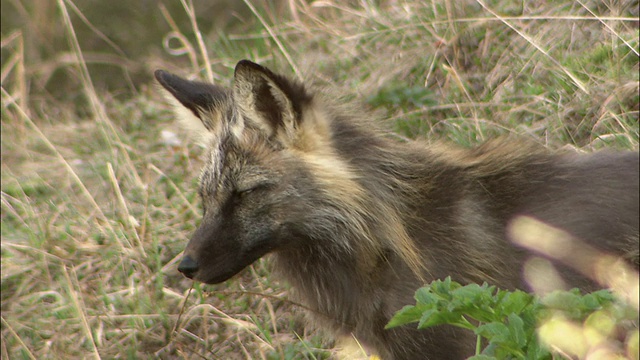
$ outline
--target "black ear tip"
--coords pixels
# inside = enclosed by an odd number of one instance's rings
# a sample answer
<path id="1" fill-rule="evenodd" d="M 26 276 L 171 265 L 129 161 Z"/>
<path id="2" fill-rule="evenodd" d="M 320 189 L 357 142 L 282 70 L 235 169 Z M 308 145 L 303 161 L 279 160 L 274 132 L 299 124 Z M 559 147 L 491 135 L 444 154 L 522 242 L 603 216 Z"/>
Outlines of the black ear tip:
<path id="1" fill-rule="evenodd" d="M 164 70 L 158 69 L 159 70 L 155 70 L 154 75 L 157 80 L 162 83 L 166 82 L 167 77 L 171 75 L 171 74 Z"/>
<path id="2" fill-rule="evenodd" d="M 235 72 L 241 71 L 246 69 L 264 71 L 265 68 L 258 64 L 246 59 L 243 59 L 238 62 L 235 68 Z"/>
<path id="3" fill-rule="evenodd" d="M 254 67 L 259 66 L 259 65 L 247 59 L 243 59 L 238 62 L 236 66 L 247 66 Z"/>

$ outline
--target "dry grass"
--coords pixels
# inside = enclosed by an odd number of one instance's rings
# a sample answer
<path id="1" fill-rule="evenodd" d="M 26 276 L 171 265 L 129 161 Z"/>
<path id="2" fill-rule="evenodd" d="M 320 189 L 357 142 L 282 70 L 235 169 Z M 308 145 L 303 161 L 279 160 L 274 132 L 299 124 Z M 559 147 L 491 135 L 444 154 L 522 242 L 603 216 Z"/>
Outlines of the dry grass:
<path id="1" fill-rule="evenodd" d="M 184 9 L 153 8 L 148 10 L 168 23 L 165 43 L 141 44 L 165 55 L 146 55 L 129 59 L 111 43 L 106 50 L 86 53 L 76 30 L 94 22 L 78 16 L 79 8 L 69 1 L 50 2 L 33 0 L 17 11 L 26 25 L 2 32 L 2 359 L 132 358 L 200 358 L 317 359 L 332 356 L 331 344 L 303 325 L 299 306 L 287 301 L 287 287 L 270 278 L 263 260 L 237 278 L 219 286 L 202 286 L 183 279 L 174 267 L 201 214 L 194 189 L 201 149 L 186 141 L 174 144 L 162 139 L 162 130 L 182 135 L 148 78 L 136 81 L 125 75 L 137 71 L 149 74 L 158 66 L 228 84 L 234 63 L 244 57 L 333 88 L 390 116 L 401 135 L 448 139 L 468 146 L 498 134 L 517 133 L 555 148 L 567 145 L 589 150 L 605 147 L 638 148 L 638 1 L 495 1 L 383 1 L 381 6 L 369 2 L 295 1 L 270 3 L 247 0 L 236 31 L 220 32 L 193 15 L 191 1 L 182 2 Z M 30 57 L 42 38 L 31 32 L 49 25 L 63 41 L 50 44 L 49 57 Z M 107 74 L 132 92 L 108 90 L 97 80 L 105 76 L 91 65 L 101 61 L 120 70 Z M 55 93 L 60 73 L 66 77 L 63 94 Z M 105 36 L 111 29 L 95 28 Z"/>

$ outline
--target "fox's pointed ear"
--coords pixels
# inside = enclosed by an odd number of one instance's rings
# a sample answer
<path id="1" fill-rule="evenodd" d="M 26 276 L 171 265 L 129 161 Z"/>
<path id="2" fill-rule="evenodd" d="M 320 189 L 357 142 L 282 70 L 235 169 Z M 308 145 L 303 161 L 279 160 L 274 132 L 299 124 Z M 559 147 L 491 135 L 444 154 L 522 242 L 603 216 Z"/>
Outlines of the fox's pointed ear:
<path id="1" fill-rule="evenodd" d="M 194 134 L 197 139 L 203 141 L 211 133 L 217 133 L 221 127 L 230 99 L 230 94 L 228 90 L 222 87 L 197 81 L 191 81 L 162 70 L 156 70 L 154 74 L 156 79 L 170 95 L 168 98 L 174 106 L 174 110 L 178 118 L 183 125 Z"/>
<path id="2" fill-rule="evenodd" d="M 304 107 L 311 99 L 301 84 L 289 80 L 282 76 L 275 74 L 266 68 L 247 60 L 241 60 L 235 67 L 233 94 L 235 102 L 245 117 L 247 124 L 252 124 L 265 131 L 268 137 L 274 136 L 288 142 L 293 139 L 302 119 L 302 112 Z"/>

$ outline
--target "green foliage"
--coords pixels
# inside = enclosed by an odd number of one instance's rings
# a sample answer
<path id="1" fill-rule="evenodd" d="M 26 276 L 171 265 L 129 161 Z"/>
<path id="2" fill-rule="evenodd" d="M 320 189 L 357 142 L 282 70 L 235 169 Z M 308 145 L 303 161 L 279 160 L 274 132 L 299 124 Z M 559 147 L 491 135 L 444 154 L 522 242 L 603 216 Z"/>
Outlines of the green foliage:
<path id="1" fill-rule="evenodd" d="M 495 359 L 552 359 L 552 354 L 541 343 L 536 331 L 536 325 L 553 318 L 560 313 L 567 319 L 582 322 L 600 310 L 609 322 L 618 323 L 637 318 L 637 313 L 628 306 L 619 303 L 611 292 L 603 290 L 583 295 L 577 290 L 553 292 L 542 298 L 519 290 L 513 291 L 500 290 L 493 286 L 472 284 L 463 286 L 448 277 L 444 280 L 437 280 L 417 291 L 415 295 L 416 305 L 409 305 L 398 311 L 388 324 L 387 328 L 418 322 L 418 330 L 438 325 L 447 324 L 471 330 L 478 336 L 478 345 L 474 360 Z M 602 322 L 591 320 L 600 326 Z"/>
<path id="2" fill-rule="evenodd" d="M 277 351 L 275 350 L 267 354 L 267 360 L 299 360 L 304 359 L 317 360 L 321 360 L 330 358 L 330 352 L 326 350 L 316 348 L 315 343 L 319 343 L 321 340 L 316 338 L 311 341 L 306 340 L 298 336 L 297 339 L 299 341 L 289 343 L 282 347 L 281 351 Z"/>
<path id="3" fill-rule="evenodd" d="M 381 89 L 378 93 L 368 98 L 368 103 L 375 107 L 386 107 L 395 110 L 404 109 L 404 110 L 437 104 L 436 100 L 433 97 L 433 92 L 423 86 L 408 87 L 405 85 L 396 85 L 398 86 L 389 87 Z"/>

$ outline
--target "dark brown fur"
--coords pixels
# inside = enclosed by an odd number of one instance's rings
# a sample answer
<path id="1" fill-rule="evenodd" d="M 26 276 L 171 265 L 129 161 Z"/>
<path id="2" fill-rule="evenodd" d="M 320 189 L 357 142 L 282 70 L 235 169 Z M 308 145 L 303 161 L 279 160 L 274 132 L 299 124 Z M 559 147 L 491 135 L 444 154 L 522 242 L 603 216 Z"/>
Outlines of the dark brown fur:
<path id="1" fill-rule="evenodd" d="M 164 72 L 155 73 L 160 83 L 205 125 L 201 130 L 210 153 L 202 174 L 200 191 L 205 209 L 202 222 L 185 251 L 185 257 L 179 269 L 189 277 L 209 283 L 225 281 L 262 256 L 271 253 L 275 271 L 289 281 L 318 323 L 340 335 L 354 335 L 362 344 L 386 359 L 462 359 L 474 354 L 475 337 L 467 331 L 445 326 L 419 331 L 412 326 L 383 330 L 392 315 L 403 306 L 414 302 L 413 293 L 426 282 L 448 276 L 461 283 L 490 283 L 506 289 L 529 288 L 522 276 L 522 267 L 531 253 L 514 245 L 507 233 L 512 219 L 523 214 L 565 231 L 601 251 L 626 259 L 638 269 L 639 189 L 639 161 L 637 152 L 603 152 L 586 155 L 553 153 L 539 146 L 499 139 L 470 150 L 438 145 L 432 147 L 420 142 L 401 142 L 376 129 L 371 121 L 251 62 L 243 61 L 237 65 L 233 90 L 187 81 Z M 569 268 L 558 264 L 566 283 L 589 291 L 598 285 Z"/>

